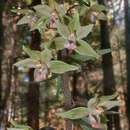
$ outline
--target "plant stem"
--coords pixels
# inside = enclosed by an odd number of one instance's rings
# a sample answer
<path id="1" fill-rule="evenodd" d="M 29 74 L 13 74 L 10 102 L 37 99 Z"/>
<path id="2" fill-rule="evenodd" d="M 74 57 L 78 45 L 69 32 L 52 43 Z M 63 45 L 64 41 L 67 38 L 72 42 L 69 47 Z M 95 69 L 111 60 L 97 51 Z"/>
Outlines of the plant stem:
<path id="1" fill-rule="evenodd" d="M 73 104 L 71 92 L 69 88 L 69 73 L 67 72 L 63 74 L 62 77 L 62 90 L 64 95 L 65 103 L 65 109 L 67 110 L 71 109 Z M 72 130 L 72 122 L 70 120 L 66 120 L 66 130 Z M 68 56 L 67 50 L 63 50 L 62 52 L 62 56 L 61 57 L 63 61 L 66 61 Z"/>

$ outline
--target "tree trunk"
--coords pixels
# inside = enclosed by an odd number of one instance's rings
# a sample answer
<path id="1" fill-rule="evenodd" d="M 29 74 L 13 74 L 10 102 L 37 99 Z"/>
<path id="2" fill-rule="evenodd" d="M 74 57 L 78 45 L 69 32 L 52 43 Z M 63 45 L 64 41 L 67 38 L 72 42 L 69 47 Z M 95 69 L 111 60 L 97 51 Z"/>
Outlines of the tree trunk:
<path id="1" fill-rule="evenodd" d="M 115 91 L 115 82 L 113 68 L 113 64 L 112 57 L 111 53 L 109 53 L 107 54 L 102 56 L 103 59 L 102 60 L 103 73 L 104 79 L 103 78 L 104 82 L 104 94 L 106 95 L 110 95 L 114 93 Z M 106 49 L 111 48 L 110 44 L 109 33 L 107 21 L 102 21 L 101 19 L 100 23 L 101 37 L 101 47 L 102 49 Z M 118 130 L 120 130 L 120 126 L 119 115 L 111 115 L 107 117 L 109 118 L 108 121 L 109 119 L 108 125 L 108 129 L 111 130 L 113 129 L 113 127 L 117 129 Z M 104 0 L 98 0 L 99 4 L 105 5 L 105 4 Z M 117 111 L 119 109 L 117 108 L 113 109 Z"/>
<path id="2" fill-rule="evenodd" d="M 19 54 L 16 52 L 20 52 L 18 51 L 17 42 L 18 39 L 17 34 L 17 28 L 16 21 L 18 20 L 19 16 L 14 16 L 8 12 L 13 4 L 12 2 L 11 4 L 9 0 L 4 3 L 3 7 L 0 8 L 0 9 L 4 7 L 3 17 L 0 20 L 3 20 L 4 30 L 4 38 L 2 39 L 0 39 L 0 42 L 4 40 L 5 43 L 3 47 L 1 43 L 0 50 L 4 50 L 0 55 L 2 54 L 4 56 L 3 61 L 3 62 L 7 61 L 5 66 L 7 66 L 6 69 L 6 74 L 5 72 L 6 78 L 6 86 L 4 88 L 4 92 L 3 90 L 4 96 L 3 95 L 1 105 L 0 107 L 1 111 L 6 112 L 7 112 L 8 108 L 7 109 L 8 105 L 7 103 L 10 96 L 13 95 L 14 90 L 16 86 L 15 84 L 16 78 L 14 77 L 15 70 L 16 68 L 12 65 L 15 63 L 16 59 L 16 56 Z M 7 114 L 1 114 L 0 117 L 0 122 L 5 121 L 5 123 L 7 123 L 7 119 L 6 121 L 4 117 L 7 117 Z M 11 106 L 15 105 L 11 102 L 9 102 L 13 105 Z M 11 34 L 9 30 L 9 28 L 11 30 Z M 3 59 L 0 59 L 0 63 L 1 61 Z M 0 76 L 1 74 L 3 72 L 0 72 Z M 1 3 L 0 5 L 2 6 Z M 1 32 L 1 28 L 0 30 Z M 9 51 L 8 49 L 9 47 Z M 4 55 L 3 53 L 4 51 Z"/>
<path id="3" fill-rule="evenodd" d="M 0 9 L 0 103 L 2 100 L 2 63 L 3 49 L 3 30 L 2 17 L 4 6 L 4 0 L 1 0 Z M 0 108 L 1 108 L 1 107 L 0 106 Z"/>
<path id="4" fill-rule="evenodd" d="M 126 45 L 126 53 L 127 67 L 127 91 L 126 104 L 127 110 L 126 108 L 128 120 L 129 123 L 128 124 L 130 125 L 130 103 L 129 105 L 130 101 L 130 0 L 124 0 L 125 4 L 125 26 L 126 30 L 125 31 Z M 129 126 L 129 130 L 130 130 L 130 126 Z"/>
<path id="5" fill-rule="evenodd" d="M 28 125 L 32 127 L 35 130 L 39 130 L 39 84 L 37 83 L 32 83 L 33 80 L 34 82 L 34 69 L 30 69 L 29 74 L 30 83 L 28 92 L 27 96 L 28 106 L 27 105 L 28 113 Z M 33 50 L 39 50 L 40 48 L 40 33 L 37 31 L 33 31 L 32 34 L 32 41 L 30 47 Z"/>

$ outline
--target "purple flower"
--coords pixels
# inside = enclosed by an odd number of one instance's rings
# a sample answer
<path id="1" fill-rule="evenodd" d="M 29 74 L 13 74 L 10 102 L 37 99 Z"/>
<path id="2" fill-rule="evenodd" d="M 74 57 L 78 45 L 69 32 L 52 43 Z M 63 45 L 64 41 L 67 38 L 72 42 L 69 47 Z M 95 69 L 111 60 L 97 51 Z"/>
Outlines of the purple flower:
<path id="1" fill-rule="evenodd" d="M 76 47 L 76 43 L 74 42 L 68 41 L 70 42 L 66 42 L 64 45 L 64 47 L 68 49 L 69 50 L 74 50 Z"/>
<path id="2" fill-rule="evenodd" d="M 48 70 L 46 69 L 39 69 L 37 76 L 35 80 L 37 81 L 41 81 L 46 79 L 48 75 Z"/>

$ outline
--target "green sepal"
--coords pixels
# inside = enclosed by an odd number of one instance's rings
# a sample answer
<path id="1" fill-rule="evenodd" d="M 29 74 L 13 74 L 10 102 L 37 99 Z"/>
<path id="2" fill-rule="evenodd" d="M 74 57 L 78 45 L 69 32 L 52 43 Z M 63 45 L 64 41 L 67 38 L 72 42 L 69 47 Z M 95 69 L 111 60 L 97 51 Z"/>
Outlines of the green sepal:
<path id="1" fill-rule="evenodd" d="M 46 5 L 37 5 L 33 7 L 36 11 L 38 15 L 42 16 L 51 17 L 51 12 L 52 14 L 53 9 Z"/>
<path id="2" fill-rule="evenodd" d="M 92 31 L 93 25 L 94 24 L 90 24 L 86 26 L 80 26 L 76 31 L 77 40 L 83 39 L 83 38 L 87 37 L 90 32 Z"/>
<path id="3" fill-rule="evenodd" d="M 46 49 L 41 52 L 41 59 L 42 63 L 47 63 L 51 60 L 52 56 L 52 54 L 51 50 L 50 50 L 46 48 Z"/>
<path id="4" fill-rule="evenodd" d="M 48 66 L 51 72 L 55 73 L 60 74 L 70 71 L 78 70 L 79 68 L 79 67 L 72 65 L 66 63 L 62 61 L 54 60 L 55 61 L 50 61 L 48 64 Z"/>
<path id="5" fill-rule="evenodd" d="M 16 13 L 25 14 L 23 15 L 33 14 L 35 12 L 33 10 L 27 9 L 12 9 L 11 12 Z"/>
<path id="6" fill-rule="evenodd" d="M 80 28 L 80 25 L 79 16 L 78 12 L 76 12 L 73 18 L 72 20 L 71 18 L 71 20 L 68 26 L 69 26 L 70 31 L 73 32 L 74 32 Z"/>
<path id="7" fill-rule="evenodd" d="M 23 46 L 23 50 L 33 59 L 40 61 L 41 59 L 41 52 L 36 50 L 32 50 L 29 48 L 25 48 L 27 47 Z"/>
<path id="8" fill-rule="evenodd" d="M 26 15 L 22 17 L 17 23 L 17 25 L 29 24 L 31 22 L 32 16 L 31 15 L 29 16 L 30 15 Z"/>
<path id="9" fill-rule="evenodd" d="M 60 35 L 65 39 L 69 39 L 68 38 L 70 34 L 68 27 L 69 26 L 65 26 L 67 25 L 61 23 L 58 21 L 56 21 L 56 26 Z"/>
<path id="10" fill-rule="evenodd" d="M 77 107 L 79 108 L 75 108 L 71 110 L 64 112 L 59 113 L 55 113 L 56 115 L 63 118 L 71 119 L 75 120 L 73 119 L 80 119 L 88 115 L 89 113 L 87 108 L 85 107 Z"/>
<path id="11" fill-rule="evenodd" d="M 58 37 L 54 39 L 54 41 L 55 47 L 57 51 L 60 50 L 64 49 L 64 44 L 68 41 L 62 37 Z"/>
<path id="12" fill-rule="evenodd" d="M 75 51 L 81 55 L 89 56 L 97 58 L 98 57 L 100 56 L 95 52 L 97 51 L 93 51 L 95 50 L 86 42 L 82 40 L 80 40 L 78 41 L 79 45 L 75 50 Z"/>
<path id="13" fill-rule="evenodd" d="M 23 66 L 21 67 L 32 68 L 37 68 L 36 63 L 37 65 L 37 60 L 32 59 L 30 58 L 26 58 L 28 59 L 21 60 L 13 65 L 15 65 L 15 66 L 19 67 Z"/>

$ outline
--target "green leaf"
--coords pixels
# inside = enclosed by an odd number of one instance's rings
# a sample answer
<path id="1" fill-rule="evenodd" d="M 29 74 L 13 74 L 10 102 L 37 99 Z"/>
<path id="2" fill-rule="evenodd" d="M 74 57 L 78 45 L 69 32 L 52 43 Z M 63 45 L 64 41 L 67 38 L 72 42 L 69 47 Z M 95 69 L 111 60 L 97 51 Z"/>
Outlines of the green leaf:
<path id="1" fill-rule="evenodd" d="M 54 61 L 50 61 L 48 65 L 49 69 L 50 67 L 51 72 L 55 73 L 60 74 L 70 71 L 78 70 L 79 68 L 77 66 L 71 65 L 61 61 L 55 60 Z"/>
<path id="2" fill-rule="evenodd" d="M 119 106 L 123 103 L 122 102 L 121 100 L 117 101 L 108 101 L 98 104 L 98 106 L 106 107 L 104 108 L 107 110 L 108 110 L 114 107 Z"/>
<path id="3" fill-rule="evenodd" d="M 91 25 L 83 26 L 82 26 L 78 29 L 76 33 L 77 36 L 77 40 L 79 40 L 84 38 L 88 36 L 88 34 L 92 31 L 93 25 L 94 24 L 89 24 Z"/>
<path id="4" fill-rule="evenodd" d="M 69 37 L 70 33 L 68 27 L 64 24 L 63 24 L 58 21 L 57 20 L 56 24 L 58 31 L 61 36 L 63 36 L 64 39 L 67 39 Z"/>
<path id="5" fill-rule="evenodd" d="M 67 40 L 61 37 L 58 37 L 54 39 L 55 46 L 57 51 L 60 50 L 64 49 L 64 45 L 67 41 Z"/>
<path id="6" fill-rule="evenodd" d="M 95 58 L 96 57 L 82 55 L 77 54 L 73 54 L 69 56 L 71 58 L 77 61 L 83 62 L 91 60 Z M 105 49 L 97 51 L 97 54 L 102 55 L 109 53 L 113 50 L 110 49 Z"/>
<path id="7" fill-rule="evenodd" d="M 44 39 L 45 33 L 45 29 L 46 31 L 47 26 L 50 22 L 50 19 L 48 18 L 46 18 L 41 25 L 42 26 L 40 26 L 37 28 L 39 31 L 41 35 L 41 38 Z"/>
<path id="8" fill-rule="evenodd" d="M 112 94 L 114 95 L 104 96 L 100 97 L 100 103 L 102 103 L 113 99 L 117 97 L 118 95 L 117 91 L 116 93 Z"/>
<path id="9" fill-rule="evenodd" d="M 64 4 L 60 5 L 62 4 L 58 4 L 55 0 L 49 0 L 49 6 L 52 8 L 54 8 L 52 9 L 57 11 L 59 16 L 64 16 L 66 13 L 66 9 Z"/>
<path id="10" fill-rule="evenodd" d="M 49 0 L 48 2 L 50 7 L 54 9 L 56 9 L 56 8 L 58 5 L 55 0 Z"/>
<path id="11" fill-rule="evenodd" d="M 21 128 L 19 130 L 23 129 L 26 130 L 33 130 L 30 126 L 24 125 L 19 124 L 14 121 L 11 119 L 11 121 L 10 121 L 13 126 L 17 128 Z"/>
<path id="12" fill-rule="evenodd" d="M 75 108 L 66 112 L 56 113 L 56 115 L 63 118 L 72 119 L 79 119 L 84 117 L 88 115 L 89 113 L 88 114 L 88 109 L 84 107 L 77 107 L 79 108 Z"/>
<path id="13" fill-rule="evenodd" d="M 12 9 L 11 12 L 16 13 L 25 14 L 23 15 L 33 14 L 34 12 L 32 10 L 28 9 Z"/>
<path id="14" fill-rule="evenodd" d="M 100 55 L 102 55 L 112 52 L 112 49 L 103 49 L 96 52 Z"/>
<path id="15" fill-rule="evenodd" d="M 70 55 L 69 57 L 77 61 L 83 62 L 93 59 L 95 57 L 81 55 L 77 54 L 73 54 L 75 55 Z"/>
<path id="16" fill-rule="evenodd" d="M 78 12 L 76 12 L 73 18 L 69 24 L 69 28 L 71 32 L 74 32 L 80 28 L 80 25 L 79 16 Z"/>
<path id="17" fill-rule="evenodd" d="M 66 6 L 67 5 L 63 4 L 61 5 L 57 4 L 56 3 L 55 7 L 60 17 L 66 16 L 65 15 L 67 11 Z"/>
<path id="18" fill-rule="evenodd" d="M 48 49 L 47 48 L 41 52 L 41 60 L 43 63 L 47 63 L 51 60 L 52 56 L 52 52 Z"/>
<path id="19" fill-rule="evenodd" d="M 79 40 L 78 42 L 80 45 L 74 50 L 81 55 L 84 55 L 93 57 L 97 58 L 99 56 L 88 43 L 82 40 Z"/>
<path id="20" fill-rule="evenodd" d="M 29 68 L 37 68 L 36 63 L 37 65 L 37 61 L 33 59 L 28 58 L 23 60 L 22 60 L 14 64 L 15 66 L 20 67 L 21 66 Z"/>
<path id="21" fill-rule="evenodd" d="M 90 7 L 92 8 L 89 8 L 93 11 L 100 11 L 98 12 L 104 11 L 108 11 L 108 8 L 105 6 L 97 4 L 94 5 Z"/>
<path id="22" fill-rule="evenodd" d="M 36 11 L 38 14 L 38 15 L 42 16 L 51 17 L 51 12 L 52 14 L 53 8 L 52 10 L 49 6 L 45 5 L 37 5 L 33 7 Z"/>
<path id="23" fill-rule="evenodd" d="M 32 59 L 39 60 L 40 62 L 41 58 L 41 52 L 40 51 L 32 50 L 29 48 L 25 48 L 27 47 L 23 46 L 23 49 Z"/>
<path id="24" fill-rule="evenodd" d="M 42 42 L 40 46 L 42 48 L 40 49 L 49 48 L 51 46 L 52 42 L 53 41 L 49 41 L 47 42 Z"/>
<path id="25" fill-rule="evenodd" d="M 31 29 L 30 31 L 32 31 L 38 29 L 40 33 L 41 29 L 44 30 L 46 29 L 46 26 L 48 21 L 45 17 L 41 17 Z M 46 21 L 47 21 L 47 22 L 46 23 Z"/>
<path id="26" fill-rule="evenodd" d="M 22 17 L 17 23 L 17 25 L 21 25 L 30 23 L 30 22 L 32 18 L 32 16 L 31 16 L 26 15 Z"/>
<path id="27" fill-rule="evenodd" d="M 86 12 L 90 9 L 85 7 L 85 6 L 83 6 L 79 8 L 79 15 L 82 16 L 86 15 Z"/>
<path id="28" fill-rule="evenodd" d="M 85 5 L 86 6 L 90 6 L 90 0 L 75 0 L 77 1 L 81 4 Z"/>
<path id="29" fill-rule="evenodd" d="M 20 128 L 7 128 L 7 130 L 24 130 L 26 129 Z"/>
<path id="30" fill-rule="evenodd" d="M 96 108 L 97 104 L 98 104 L 99 100 L 97 96 L 94 97 L 89 100 L 87 105 L 89 109 L 90 108 L 91 109 L 92 108 Z"/>

